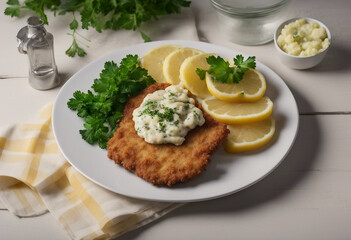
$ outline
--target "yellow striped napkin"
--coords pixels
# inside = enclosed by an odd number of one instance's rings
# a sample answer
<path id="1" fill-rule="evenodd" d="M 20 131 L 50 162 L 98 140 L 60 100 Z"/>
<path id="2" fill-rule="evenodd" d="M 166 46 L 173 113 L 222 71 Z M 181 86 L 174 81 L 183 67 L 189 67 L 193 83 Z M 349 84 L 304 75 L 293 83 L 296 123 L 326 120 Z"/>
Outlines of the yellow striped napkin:
<path id="1" fill-rule="evenodd" d="M 20 217 L 31 217 L 40 215 L 49 211 L 62 225 L 72 239 L 110 239 L 146 224 L 181 206 L 181 204 L 157 202 L 134 199 L 122 196 L 104 189 L 90 181 L 75 170 L 63 157 L 59 151 L 52 131 L 51 122 L 52 105 L 44 108 L 41 112 L 39 121 L 31 122 L 0 128 L 0 209 L 7 209 L 14 214 Z"/>

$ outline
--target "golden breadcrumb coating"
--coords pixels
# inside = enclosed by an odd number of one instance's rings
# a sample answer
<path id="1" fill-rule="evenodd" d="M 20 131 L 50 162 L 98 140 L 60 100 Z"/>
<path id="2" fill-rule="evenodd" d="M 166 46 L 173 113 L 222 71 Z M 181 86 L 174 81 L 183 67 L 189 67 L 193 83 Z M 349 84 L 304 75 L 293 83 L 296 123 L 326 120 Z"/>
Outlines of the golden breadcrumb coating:
<path id="1" fill-rule="evenodd" d="M 229 133 L 226 124 L 217 121 L 207 114 L 203 113 L 206 122 L 200 128 L 199 126 L 192 130 L 187 134 L 186 139 L 182 145 L 178 146 L 171 144 L 151 144 L 144 141 L 137 133 L 134 127 L 133 114 L 134 109 L 138 108 L 146 95 L 155 91 L 164 89 L 170 85 L 166 83 L 155 83 L 146 88 L 138 95 L 129 99 L 125 106 L 123 119 L 121 121 L 118 128 L 108 143 L 108 157 L 128 170 L 133 172 L 138 176 L 155 185 L 164 185 L 171 186 L 179 182 L 184 182 L 198 175 L 203 172 L 210 160 L 211 155 L 223 142 Z M 196 103 L 197 108 L 202 109 L 200 104 Z"/>

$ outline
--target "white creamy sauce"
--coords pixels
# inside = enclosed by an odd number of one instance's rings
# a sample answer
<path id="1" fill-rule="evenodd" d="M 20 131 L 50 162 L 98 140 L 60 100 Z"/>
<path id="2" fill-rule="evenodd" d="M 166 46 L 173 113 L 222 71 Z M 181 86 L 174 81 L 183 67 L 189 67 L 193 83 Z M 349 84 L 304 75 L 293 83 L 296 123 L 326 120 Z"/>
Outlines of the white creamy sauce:
<path id="1" fill-rule="evenodd" d="M 202 126 L 205 122 L 202 111 L 194 105 L 196 101 L 192 98 L 188 97 L 188 90 L 185 89 L 177 85 L 172 85 L 163 90 L 159 90 L 147 95 L 144 99 L 140 107 L 135 109 L 133 113 L 133 120 L 135 123 L 135 128 L 139 136 L 149 143 L 156 144 L 171 143 L 176 145 L 180 145 L 184 142 L 186 134 L 197 126 Z"/>

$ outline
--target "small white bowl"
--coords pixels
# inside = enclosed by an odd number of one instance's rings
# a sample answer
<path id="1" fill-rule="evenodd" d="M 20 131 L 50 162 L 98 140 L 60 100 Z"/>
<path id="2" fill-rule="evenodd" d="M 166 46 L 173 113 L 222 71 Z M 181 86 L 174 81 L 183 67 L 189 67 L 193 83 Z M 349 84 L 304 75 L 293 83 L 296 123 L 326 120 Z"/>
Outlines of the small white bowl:
<path id="1" fill-rule="evenodd" d="M 278 55 L 281 61 L 286 65 L 291 68 L 296 69 L 308 69 L 313 67 L 319 64 L 323 59 L 325 55 L 330 47 L 330 43 L 329 46 L 322 52 L 312 56 L 296 56 L 290 55 L 282 50 L 278 45 L 277 43 L 277 39 L 285 25 L 291 22 L 293 22 L 299 19 L 303 18 L 304 17 L 299 17 L 297 18 L 293 18 L 286 21 L 279 25 L 274 34 L 274 43 L 278 53 Z M 318 23 L 320 26 L 325 28 L 327 35 L 328 38 L 330 42 L 331 43 L 331 35 L 329 30 L 326 25 L 319 21 L 315 19 L 311 18 L 305 18 L 307 23 L 314 22 Z"/>

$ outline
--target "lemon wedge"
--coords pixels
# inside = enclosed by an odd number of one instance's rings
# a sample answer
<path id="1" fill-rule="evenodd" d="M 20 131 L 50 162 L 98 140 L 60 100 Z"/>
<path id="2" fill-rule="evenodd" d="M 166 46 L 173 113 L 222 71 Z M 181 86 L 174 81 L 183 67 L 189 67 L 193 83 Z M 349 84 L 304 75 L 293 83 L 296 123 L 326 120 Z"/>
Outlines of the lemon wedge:
<path id="1" fill-rule="evenodd" d="M 229 134 L 226 142 L 224 147 L 225 151 L 232 153 L 241 152 L 252 150 L 256 149 L 268 143 L 272 138 L 274 134 L 275 130 L 275 120 L 271 117 L 264 120 L 252 123 L 246 124 L 232 125 L 228 125 L 228 129 L 230 130 L 230 134 Z"/>
<path id="2" fill-rule="evenodd" d="M 233 83 L 227 84 L 229 83 L 216 82 L 212 80 L 212 75 L 206 73 L 206 81 L 208 89 L 212 95 L 221 100 L 226 101 L 240 101 L 251 102 L 259 100 L 265 93 L 266 89 L 266 81 L 264 76 L 260 72 L 255 69 L 249 69 L 244 75 L 242 80 L 238 83 Z"/>
<path id="3" fill-rule="evenodd" d="M 205 80 L 201 80 L 200 78 L 196 73 L 196 69 L 198 68 L 207 69 L 210 67 L 206 60 L 206 58 L 215 54 L 204 53 L 202 54 L 196 55 L 185 59 L 180 68 L 180 73 L 179 77 L 181 82 L 191 93 L 200 98 L 203 99 L 207 98 L 211 96 L 211 94 L 209 91 Z"/>
<path id="4" fill-rule="evenodd" d="M 171 84 L 172 84 L 176 85 L 180 83 L 179 77 L 181 64 L 183 63 L 183 61 L 189 57 L 197 55 L 203 53 L 202 51 L 197 49 L 186 47 L 187 48 L 182 48 L 174 51 L 167 56 L 164 61 L 163 66 L 163 73 L 165 81 Z"/>
<path id="5" fill-rule="evenodd" d="M 204 111 L 210 115 L 216 120 L 224 122 L 228 124 L 244 124 L 259 121 L 267 118 L 271 115 L 273 108 L 273 102 L 266 96 L 262 97 L 262 98 L 255 102 L 229 102 L 220 100 L 213 96 L 201 101 Z"/>
<path id="6" fill-rule="evenodd" d="M 156 47 L 152 49 L 143 56 L 141 60 L 141 66 L 146 69 L 148 70 L 148 74 L 154 78 L 156 82 L 164 83 L 165 81 L 162 70 L 164 61 L 167 56 L 172 52 L 181 48 L 182 48 L 182 46 L 173 44 L 169 45 L 163 45 Z"/>

